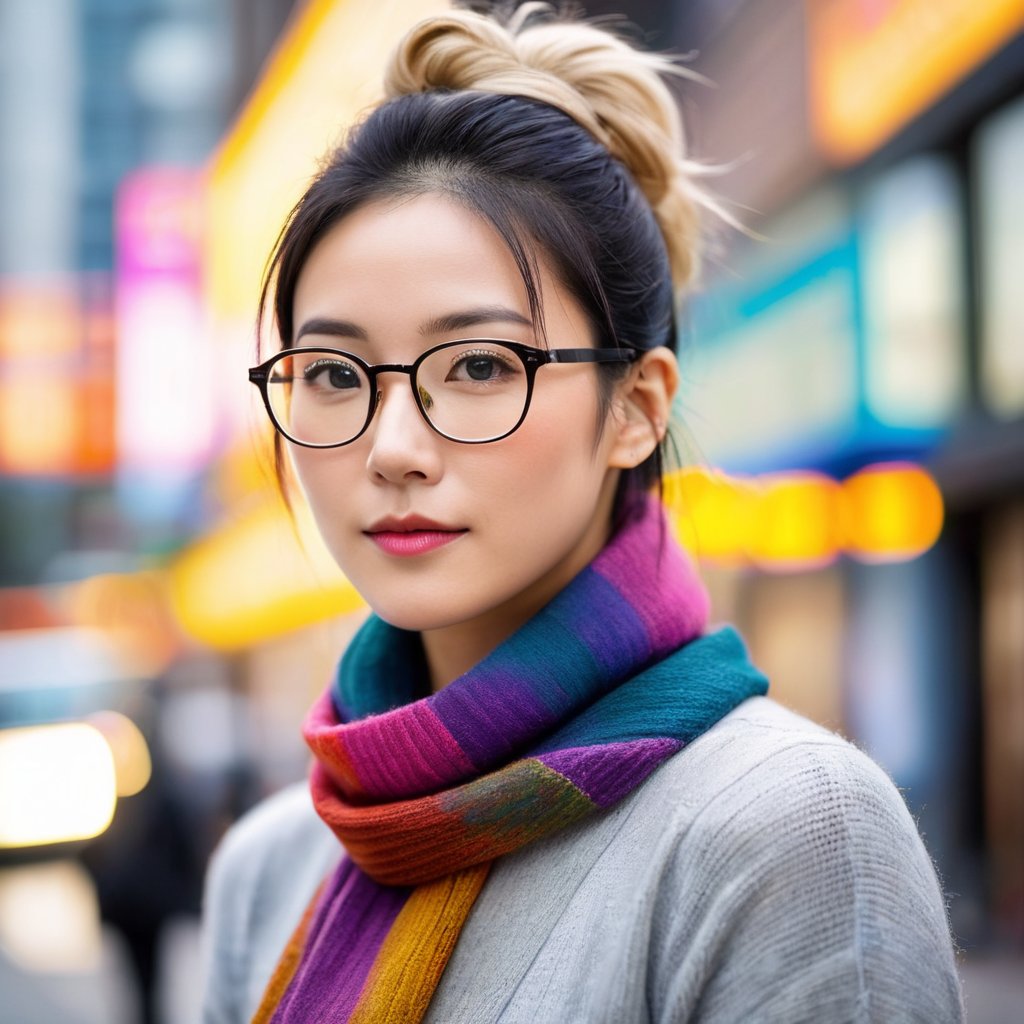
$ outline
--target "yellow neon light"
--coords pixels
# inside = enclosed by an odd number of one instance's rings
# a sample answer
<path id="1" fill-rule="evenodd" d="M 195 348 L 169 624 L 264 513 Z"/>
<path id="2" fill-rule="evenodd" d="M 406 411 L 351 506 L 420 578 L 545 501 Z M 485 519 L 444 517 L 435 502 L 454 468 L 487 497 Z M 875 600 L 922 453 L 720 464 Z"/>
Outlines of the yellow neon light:
<path id="1" fill-rule="evenodd" d="M 757 478 L 739 478 L 692 467 L 672 475 L 666 483 L 666 500 L 681 541 L 701 561 L 721 565 L 751 565 L 770 571 L 799 571 L 823 565 L 843 554 L 868 562 L 906 561 L 926 552 L 937 540 L 943 524 L 943 499 L 937 484 L 922 467 L 906 464 L 884 464 L 867 467 L 841 483 L 819 473 L 799 472 L 773 474 Z"/>
<path id="2" fill-rule="evenodd" d="M 665 500 L 674 515 L 674 523 L 679 541 L 702 560 L 725 565 L 738 565 L 745 561 L 745 541 L 751 531 L 757 491 L 754 481 L 740 479 L 698 467 L 689 467 L 670 476 L 665 483 Z"/>
<path id="3" fill-rule="evenodd" d="M 756 565 L 777 570 L 789 567 L 804 568 L 826 564 L 837 557 L 841 540 L 839 505 L 841 489 L 839 483 L 819 473 L 790 473 L 762 480 L 754 519 L 756 526 L 747 541 L 747 552 Z"/>
<path id="4" fill-rule="evenodd" d="M 250 646 L 316 622 L 361 608 L 362 600 L 336 566 L 302 506 L 296 512 L 298 527 L 289 517 L 280 501 L 272 500 L 242 518 L 221 528 L 185 552 L 168 570 L 169 600 L 181 626 L 193 639 L 216 649 L 231 650 Z"/>
<path id="5" fill-rule="evenodd" d="M 310 0 L 293 16 L 285 35 L 272 54 L 264 71 L 214 158 L 214 166 L 243 159 L 246 148 L 257 135 L 261 123 L 270 113 L 279 96 L 285 91 L 289 82 L 295 76 L 337 0 Z"/>

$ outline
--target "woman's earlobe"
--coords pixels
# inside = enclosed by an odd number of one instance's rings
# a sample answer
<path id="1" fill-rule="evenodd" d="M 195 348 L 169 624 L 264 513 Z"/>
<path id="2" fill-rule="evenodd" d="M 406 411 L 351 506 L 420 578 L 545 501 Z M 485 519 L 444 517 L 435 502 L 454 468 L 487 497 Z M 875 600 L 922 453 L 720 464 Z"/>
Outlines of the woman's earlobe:
<path id="1" fill-rule="evenodd" d="M 640 464 L 650 456 L 665 436 L 671 406 L 678 384 L 678 369 L 675 354 L 665 346 L 646 351 L 621 387 L 618 397 L 622 415 L 617 427 L 616 439 L 609 456 L 610 468 L 630 469 Z"/>

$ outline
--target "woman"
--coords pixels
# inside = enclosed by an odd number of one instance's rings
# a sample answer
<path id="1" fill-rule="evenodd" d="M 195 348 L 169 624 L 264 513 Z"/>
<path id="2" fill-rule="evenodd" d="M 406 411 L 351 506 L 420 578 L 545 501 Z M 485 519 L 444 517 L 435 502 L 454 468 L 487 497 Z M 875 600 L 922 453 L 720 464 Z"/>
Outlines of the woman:
<path id="1" fill-rule="evenodd" d="M 275 252 L 268 289 L 282 349 L 251 372 L 278 432 L 279 468 L 286 453 L 331 552 L 374 612 L 346 651 L 333 684 L 310 712 L 304 733 L 315 757 L 309 786 L 279 794 L 235 827 L 213 861 L 207 897 L 208 970 L 205 1021 L 513 1022 L 959 1020 L 960 997 L 941 891 L 912 821 L 888 777 L 846 742 L 773 704 L 734 631 L 706 632 L 707 596 L 669 535 L 654 497 L 676 378 L 674 304 L 695 270 L 699 195 L 684 159 L 676 109 L 658 74 L 671 67 L 592 26 L 554 22 L 531 4 L 505 25 L 465 11 L 419 24 L 401 44 L 386 75 L 388 98 L 329 160 L 295 210 Z"/>

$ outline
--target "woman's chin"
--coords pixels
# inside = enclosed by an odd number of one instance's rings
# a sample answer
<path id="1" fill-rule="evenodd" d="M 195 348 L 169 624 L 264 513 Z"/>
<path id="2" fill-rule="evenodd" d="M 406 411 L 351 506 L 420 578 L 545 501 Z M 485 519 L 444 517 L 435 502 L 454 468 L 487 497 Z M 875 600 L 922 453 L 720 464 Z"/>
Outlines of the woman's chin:
<path id="1" fill-rule="evenodd" d="M 440 602 L 430 602 L 430 607 L 425 607 L 425 602 L 418 601 L 414 603 L 403 601 L 377 601 L 369 600 L 368 603 L 375 614 L 393 627 L 411 632 L 427 632 L 453 626 L 465 621 L 468 617 L 462 608 L 449 608 Z"/>

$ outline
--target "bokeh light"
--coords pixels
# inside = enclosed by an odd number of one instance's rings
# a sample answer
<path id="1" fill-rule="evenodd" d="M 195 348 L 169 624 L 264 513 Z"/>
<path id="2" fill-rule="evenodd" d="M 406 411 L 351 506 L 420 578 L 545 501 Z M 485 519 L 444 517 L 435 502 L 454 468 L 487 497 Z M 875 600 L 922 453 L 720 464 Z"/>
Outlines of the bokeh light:
<path id="1" fill-rule="evenodd" d="M 116 782 L 116 796 L 121 797 L 132 796 L 142 791 L 151 779 L 152 763 L 149 748 L 139 727 L 127 716 L 115 711 L 104 710 L 89 715 L 86 722 L 101 733 L 109 745 L 113 758 Z"/>
<path id="2" fill-rule="evenodd" d="M 842 490 L 842 509 L 845 546 L 851 555 L 867 562 L 894 562 L 916 557 L 931 547 L 939 537 L 943 522 L 943 501 L 941 493 L 933 478 L 920 467 L 902 464 L 869 466 L 845 481 Z"/>
<path id="3" fill-rule="evenodd" d="M 89 839 L 103 832 L 112 820 L 116 799 L 115 761 L 109 746 L 101 732 L 93 726 L 78 722 L 13 728 L 0 731 L 0 848 L 15 848 Z"/>
<path id="4" fill-rule="evenodd" d="M 933 477 L 922 467 L 906 463 L 874 464 L 840 482 L 824 474 L 806 471 L 767 474 L 757 477 L 735 477 L 694 467 L 676 474 L 667 482 L 665 495 L 679 539 L 701 560 L 711 565 L 752 565 L 770 572 L 800 572 L 826 565 L 843 553 L 865 562 L 900 562 L 918 557 L 937 543 L 944 517 L 942 493 Z"/>

